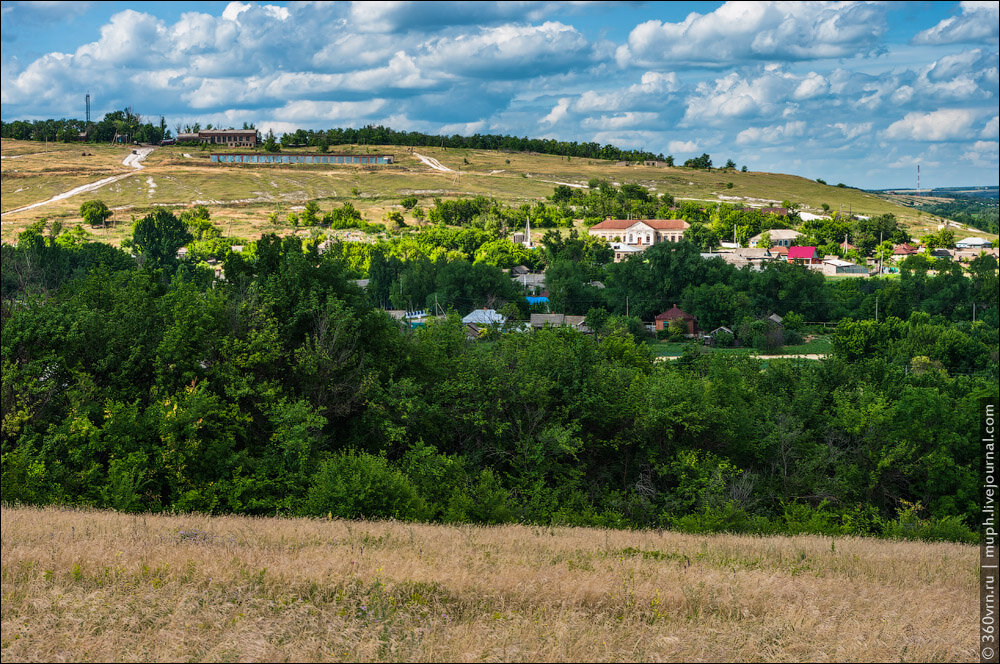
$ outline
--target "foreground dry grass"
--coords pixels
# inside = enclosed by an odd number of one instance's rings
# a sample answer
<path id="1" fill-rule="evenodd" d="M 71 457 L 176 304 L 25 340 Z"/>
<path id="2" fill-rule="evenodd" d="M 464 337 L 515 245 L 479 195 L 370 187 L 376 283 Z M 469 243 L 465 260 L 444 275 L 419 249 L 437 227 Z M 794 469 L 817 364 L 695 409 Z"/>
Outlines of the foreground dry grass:
<path id="1" fill-rule="evenodd" d="M 953 544 L 921 544 L 817 537 L 761 538 L 518 526 L 486 528 L 385 523 L 191 516 L 144 516 L 52 509 L 4 508 L 2 518 L 2 661 L 38 660 L 407 660 L 426 661 L 625 660 L 930 661 L 974 659 L 976 642 L 977 548 Z"/>

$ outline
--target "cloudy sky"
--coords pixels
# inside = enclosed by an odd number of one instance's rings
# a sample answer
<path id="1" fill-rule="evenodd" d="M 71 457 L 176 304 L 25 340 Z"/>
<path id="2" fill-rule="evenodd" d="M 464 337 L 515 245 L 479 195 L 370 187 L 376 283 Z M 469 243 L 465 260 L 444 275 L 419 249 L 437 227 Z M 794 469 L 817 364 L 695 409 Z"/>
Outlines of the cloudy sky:
<path id="1" fill-rule="evenodd" d="M 998 2 L 678 2 L 656 3 L 547 2 L 446 3 L 442 2 L 168 2 L 3 2 L 2 7 L 2 119 L 84 117 L 84 94 L 92 93 L 95 116 L 127 105 L 147 117 L 165 116 L 169 126 L 196 121 L 237 127 L 248 121 L 277 133 L 293 129 L 382 124 L 397 129 L 449 134 L 498 133 L 604 143 L 674 155 L 680 161 L 707 151 L 719 165 L 729 158 L 752 169 L 784 172 L 869 188 L 913 186 L 918 163 L 923 187 L 998 184 Z"/>

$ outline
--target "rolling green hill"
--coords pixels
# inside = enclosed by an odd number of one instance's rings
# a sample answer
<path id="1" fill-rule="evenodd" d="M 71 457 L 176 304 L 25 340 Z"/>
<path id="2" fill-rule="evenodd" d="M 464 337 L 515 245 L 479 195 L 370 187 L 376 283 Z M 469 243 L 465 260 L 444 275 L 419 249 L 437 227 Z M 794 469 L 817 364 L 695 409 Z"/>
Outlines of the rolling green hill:
<path id="1" fill-rule="evenodd" d="M 400 148 L 392 146 L 332 146 L 331 152 L 394 153 L 395 165 L 368 169 L 349 166 L 304 165 L 238 166 L 211 164 L 208 150 L 175 146 L 155 148 L 138 171 L 121 163 L 132 152 L 129 147 L 39 143 L 4 139 L 0 145 L 4 157 L 2 183 L 3 241 L 12 241 L 23 227 L 43 217 L 69 223 L 79 221 L 79 205 L 97 197 L 116 210 L 116 220 L 125 223 L 151 205 L 183 206 L 208 204 L 214 218 L 229 221 L 231 233 L 253 238 L 268 228 L 267 216 L 276 210 L 280 217 L 309 200 L 318 200 L 322 207 L 350 200 L 370 221 L 380 221 L 404 196 L 416 195 L 424 206 L 439 198 L 486 195 L 512 205 L 544 200 L 558 183 L 584 188 L 593 177 L 607 179 L 617 184 L 638 183 L 659 194 L 669 193 L 679 201 L 727 202 L 755 206 L 779 204 L 785 199 L 801 206 L 801 211 L 822 214 L 822 206 L 868 215 L 892 212 L 910 226 L 916 236 L 935 229 L 942 220 L 858 189 L 829 186 L 794 175 L 618 164 L 608 161 L 548 155 L 451 148 Z M 126 176 L 93 192 L 86 192 L 18 213 L 18 208 L 43 201 L 76 187 L 116 175 Z M 104 239 L 117 243 L 128 223 L 107 230 Z M 439 162 L 447 171 L 436 169 L 419 159 L 418 154 Z"/>

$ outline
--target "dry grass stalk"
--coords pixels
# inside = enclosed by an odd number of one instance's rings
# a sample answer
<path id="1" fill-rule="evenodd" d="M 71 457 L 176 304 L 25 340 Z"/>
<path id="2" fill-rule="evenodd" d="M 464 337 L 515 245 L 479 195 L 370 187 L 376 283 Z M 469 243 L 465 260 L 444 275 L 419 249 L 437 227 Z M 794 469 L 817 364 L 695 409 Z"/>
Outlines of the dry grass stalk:
<path id="1" fill-rule="evenodd" d="M 855 538 L 714 536 L 522 526 L 483 527 L 236 517 L 130 515 L 57 509 L 4 508 L 2 516 L 2 661 L 237 660 L 578 661 L 601 660 L 811 661 L 972 660 L 976 648 L 977 548 L 955 544 L 902 543 Z"/>

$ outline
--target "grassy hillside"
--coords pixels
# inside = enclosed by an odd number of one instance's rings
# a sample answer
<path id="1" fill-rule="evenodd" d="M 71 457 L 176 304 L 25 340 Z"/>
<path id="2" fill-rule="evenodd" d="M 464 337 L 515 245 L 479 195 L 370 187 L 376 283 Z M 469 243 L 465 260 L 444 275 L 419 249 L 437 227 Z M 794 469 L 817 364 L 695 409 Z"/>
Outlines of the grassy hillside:
<path id="1" fill-rule="evenodd" d="M 215 219 L 232 221 L 231 233 L 252 237 L 267 229 L 266 215 L 277 210 L 282 218 L 294 207 L 316 198 L 325 209 L 335 202 L 351 201 L 371 221 L 378 221 L 406 195 L 417 195 L 426 205 L 435 197 L 488 195 L 513 205 L 540 200 L 551 194 L 556 182 L 584 187 L 591 178 L 605 178 L 617 183 L 638 183 L 658 193 L 669 193 L 681 200 L 747 202 L 759 205 L 787 200 L 800 204 L 803 210 L 820 214 L 822 205 L 868 215 L 892 212 L 914 228 L 916 235 L 935 228 L 941 221 L 861 190 L 828 186 L 798 176 L 758 172 L 714 171 L 645 166 L 617 166 L 612 162 L 545 155 L 459 149 L 419 148 L 414 151 L 435 159 L 455 172 L 443 172 L 425 165 L 410 149 L 391 146 L 333 146 L 333 152 L 393 153 L 397 164 L 375 170 L 362 170 L 355 167 L 307 165 L 227 166 L 209 163 L 209 152 L 189 147 L 158 147 L 144 163 L 145 168 L 96 192 L 82 194 L 25 212 L 4 215 L 1 238 L 10 242 L 25 225 L 44 216 L 70 223 L 79 220 L 78 208 L 83 201 L 98 197 L 117 210 L 116 218 L 124 223 L 150 205 L 188 206 L 196 202 L 209 205 Z M 3 156 L 2 209 L 5 213 L 110 175 L 134 172 L 121 163 L 132 148 L 70 144 L 43 144 L 5 139 L 0 146 Z M 121 226 L 103 237 L 115 243 L 125 231 Z"/>
<path id="2" fill-rule="evenodd" d="M 977 550 L 974 546 L 813 537 L 764 538 L 521 526 L 481 527 L 266 518 L 132 515 L 59 509 L 3 508 L 2 513 L 2 660 L 410 661 L 687 661 L 968 661 L 976 657 Z"/>

